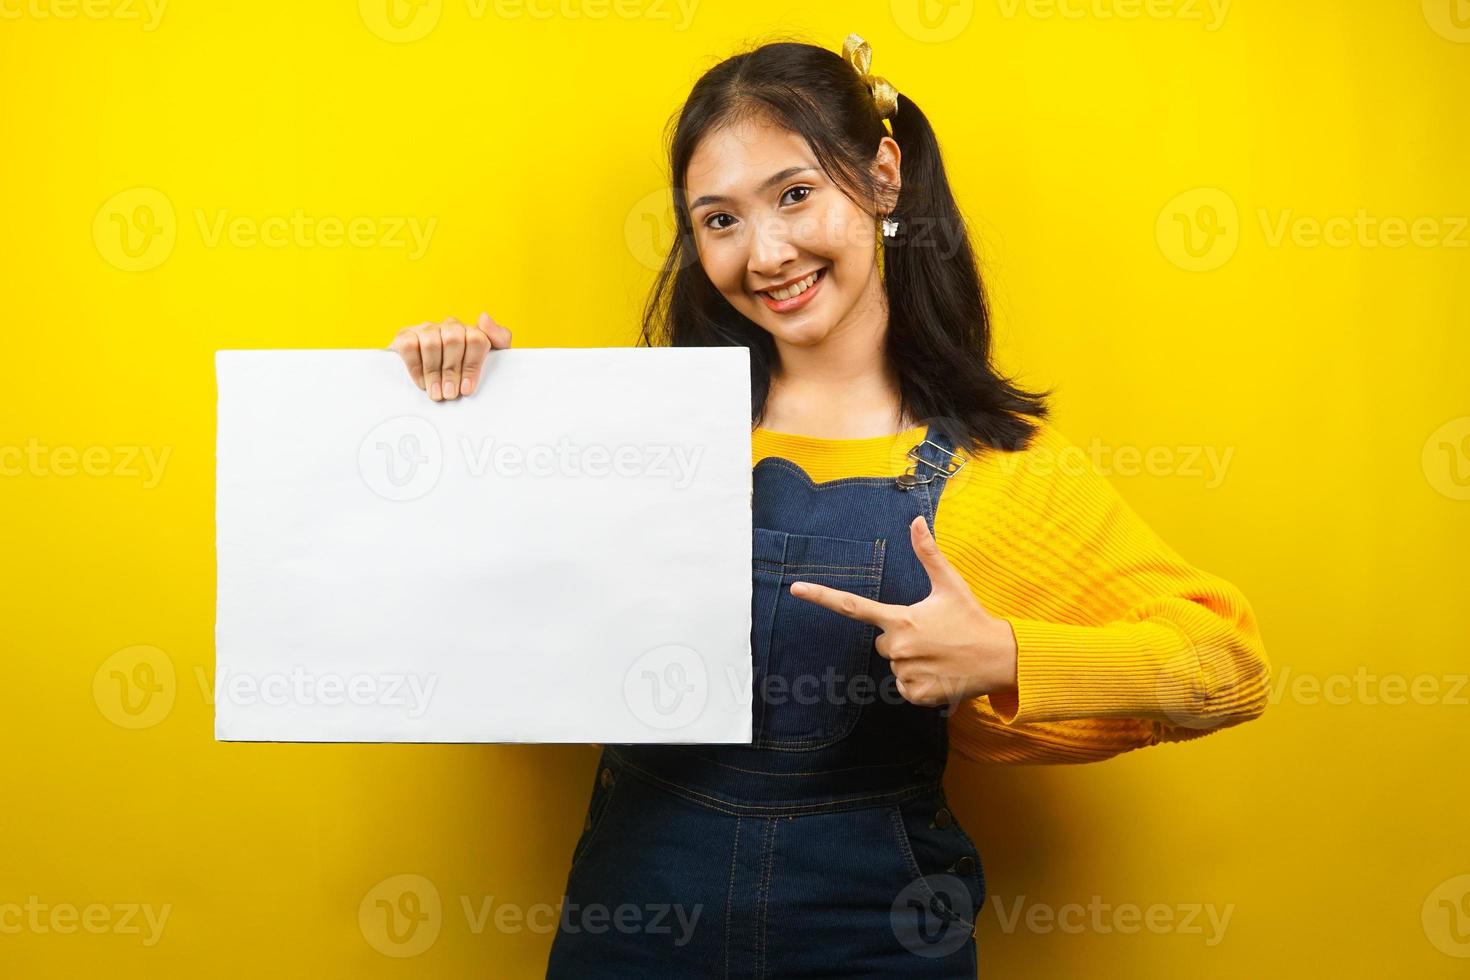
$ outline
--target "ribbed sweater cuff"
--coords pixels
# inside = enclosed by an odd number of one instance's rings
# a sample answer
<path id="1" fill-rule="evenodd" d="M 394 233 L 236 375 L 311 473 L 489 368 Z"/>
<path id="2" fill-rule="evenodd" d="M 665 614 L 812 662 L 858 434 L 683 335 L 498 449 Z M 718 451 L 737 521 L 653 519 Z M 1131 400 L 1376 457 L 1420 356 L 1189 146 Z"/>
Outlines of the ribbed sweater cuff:
<path id="1" fill-rule="evenodd" d="M 1017 690 L 989 696 L 991 708 L 1002 723 L 1012 725 L 1093 717 L 1184 717 L 1198 710 L 1199 694 L 1196 685 L 1200 665 L 1192 644 L 1176 628 L 1156 622 L 1122 623 L 1103 626 L 1085 626 L 1019 618 L 1010 620 L 1017 643 Z"/>

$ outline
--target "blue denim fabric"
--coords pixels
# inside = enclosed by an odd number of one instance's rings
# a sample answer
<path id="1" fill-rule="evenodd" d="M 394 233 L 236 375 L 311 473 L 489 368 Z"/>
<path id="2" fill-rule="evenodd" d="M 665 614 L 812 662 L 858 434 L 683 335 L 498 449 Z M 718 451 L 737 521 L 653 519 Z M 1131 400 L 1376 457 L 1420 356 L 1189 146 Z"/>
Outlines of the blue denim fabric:
<path id="1" fill-rule="evenodd" d="M 929 594 L 928 576 L 910 546 L 908 524 L 922 513 L 932 529 L 952 445 L 933 427 L 918 451 L 933 467 L 917 464 L 918 477 L 932 480 L 904 490 L 890 477 L 856 477 L 816 483 L 794 462 L 771 456 L 753 470 L 753 743 L 749 745 L 606 745 L 592 789 L 584 832 L 576 843 L 546 975 L 551 978 L 698 977 L 725 978 L 866 977 L 973 978 L 977 972 L 974 923 L 985 897 L 983 870 L 973 843 L 949 811 L 941 783 L 948 745 L 946 709 L 909 704 L 895 692 L 889 662 L 873 648 L 877 629 L 788 594 L 792 581 L 807 580 L 895 604 L 914 604 Z"/>

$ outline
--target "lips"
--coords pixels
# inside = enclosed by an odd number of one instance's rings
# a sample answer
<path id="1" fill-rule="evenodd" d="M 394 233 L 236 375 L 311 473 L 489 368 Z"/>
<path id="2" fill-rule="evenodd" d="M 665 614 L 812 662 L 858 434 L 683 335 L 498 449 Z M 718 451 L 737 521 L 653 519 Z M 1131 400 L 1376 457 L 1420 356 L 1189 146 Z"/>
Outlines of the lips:
<path id="1" fill-rule="evenodd" d="M 805 306 L 822 287 L 827 277 L 827 271 L 826 267 L 816 270 L 816 278 L 812 285 L 798 295 L 789 297 L 784 300 L 777 300 L 767 291 L 758 291 L 758 295 L 766 306 L 773 311 L 783 313 L 791 312 Z"/>
<path id="2" fill-rule="evenodd" d="M 758 291 L 767 293 L 777 300 L 791 298 L 787 296 L 776 296 L 777 293 L 793 288 L 799 284 L 803 284 L 803 289 L 815 283 L 815 278 L 822 270 L 815 269 L 773 287 Z"/>

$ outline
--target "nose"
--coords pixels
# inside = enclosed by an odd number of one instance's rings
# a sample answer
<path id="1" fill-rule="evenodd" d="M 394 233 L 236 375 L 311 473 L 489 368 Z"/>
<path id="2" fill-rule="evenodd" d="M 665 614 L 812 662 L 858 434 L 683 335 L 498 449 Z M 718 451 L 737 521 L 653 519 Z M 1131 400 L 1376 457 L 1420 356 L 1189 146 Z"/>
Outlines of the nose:
<path id="1" fill-rule="evenodd" d="M 768 217 L 755 223 L 753 239 L 750 245 L 747 266 L 751 279 L 764 284 L 779 280 L 783 269 L 798 257 L 798 251 L 790 242 L 790 235 L 785 221 L 778 217 Z"/>

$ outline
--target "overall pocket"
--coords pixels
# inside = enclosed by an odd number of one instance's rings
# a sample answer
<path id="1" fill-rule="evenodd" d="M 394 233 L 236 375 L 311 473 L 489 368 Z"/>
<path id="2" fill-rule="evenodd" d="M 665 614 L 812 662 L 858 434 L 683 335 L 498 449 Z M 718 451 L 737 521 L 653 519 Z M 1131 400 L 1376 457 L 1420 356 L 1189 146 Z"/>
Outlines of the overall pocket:
<path id="1" fill-rule="evenodd" d="M 835 743 L 855 726 L 864 703 L 878 697 L 871 671 L 871 659 L 878 628 L 789 594 L 792 582 L 806 581 L 878 600 L 882 582 L 885 540 L 802 535 L 755 527 L 753 542 L 752 652 L 754 660 L 753 743 L 754 747 L 806 751 Z"/>
<path id="2" fill-rule="evenodd" d="M 983 866 L 975 844 L 957 821 L 942 791 L 890 807 L 895 844 L 903 855 L 912 878 L 911 885 L 933 900 L 936 896 L 940 905 L 962 924 L 972 927 L 987 897 Z"/>
<path id="3" fill-rule="evenodd" d="M 574 846 L 571 862 L 571 869 L 575 870 L 604 823 L 606 815 L 617 789 L 619 773 L 616 768 L 608 765 L 604 758 L 600 763 L 595 777 L 582 832 Z"/>

